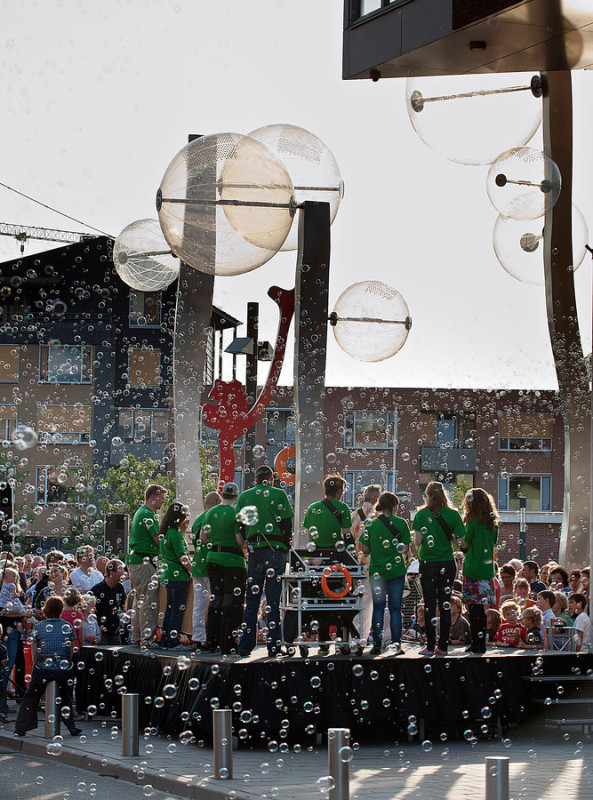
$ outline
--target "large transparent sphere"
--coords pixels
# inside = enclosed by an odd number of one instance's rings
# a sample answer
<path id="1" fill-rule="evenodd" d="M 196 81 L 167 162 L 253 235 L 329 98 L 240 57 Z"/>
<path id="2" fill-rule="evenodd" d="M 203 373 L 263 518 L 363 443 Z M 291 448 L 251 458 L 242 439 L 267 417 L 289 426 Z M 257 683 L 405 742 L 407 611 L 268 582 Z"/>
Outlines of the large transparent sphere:
<path id="1" fill-rule="evenodd" d="M 403 297 L 398 291 L 379 281 L 364 281 L 351 286 L 342 293 L 335 306 L 333 314 L 337 316 L 337 323 L 333 328 L 335 338 L 342 349 L 351 356 L 361 361 L 368 362 L 382 361 L 396 354 L 404 344 L 407 338 L 411 324 L 408 307 Z"/>
<path id="2" fill-rule="evenodd" d="M 157 195 L 157 208 L 162 231 L 172 250 L 187 264 L 208 274 L 235 275 L 250 271 L 264 264 L 280 249 L 292 225 L 294 210 L 292 182 L 283 164 L 261 143 L 250 137 L 232 133 L 220 133 L 193 140 L 178 153 L 167 168 Z"/>
<path id="3" fill-rule="evenodd" d="M 330 206 L 330 225 L 336 216 L 343 193 L 343 184 L 338 165 L 331 151 L 322 140 L 310 132 L 297 126 L 277 124 L 262 127 L 248 134 L 267 146 L 285 166 L 292 180 L 295 200 L 298 205 L 306 201 L 328 202 Z M 300 211 L 297 211 L 290 232 L 281 248 L 282 251 L 298 249 L 298 230 Z"/>
<path id="4" fill-rule="evenodd" d="M 516 220 L 499 215 L 495 224 L 493 234 L 493 246 L 497 257 L 502 267 L 514 278 L 522 282 L 534 285 L 543 285 L 545 280 L 543 255 L 544 247 L 544 219 L 528 220 Z M 585 219 L 577 207 L 572 204 L 572 229 L 573 269 L 577 270 L 585 257 L 588 238 L 588 231 Z"/>
<path id="5" fill-rule="evenodd" d="M 510 149 L 499 156 L 490 167 L 487 178 L 487 191 L 490 201 L 500 214 L 519 220 L 535 219 L 543 215 L 555 205 L 561 190 L 561 175 L 556 163 L 541 151 L 533 148 L 521 147 Z"/>
<path id="6" fill-rule="evenodd" d="M 151 219 L 143 219 L 132 223 L 122 230 L 115 242 L 113 253 L 113 260 L 117 273 L 126 284 L 137 291 L 152 292 L 164 289 L 177 279 L 180 271 L 179 260 L 172 254 L 169 246 L 165 240 L 158 221 Z"/>
<path id="7" fill-rule="evenodd" d="M 541 102 L 530 89 L 531 77 L 529 73 L 411 78 L 406 82 L 406 101 L 408 113 L 413 126 L 420 138 L 433 150 L 458 163 L 473 165 L 490 163 L 504 150 L 523 145 L 531 139 L 541 122 Z"/>

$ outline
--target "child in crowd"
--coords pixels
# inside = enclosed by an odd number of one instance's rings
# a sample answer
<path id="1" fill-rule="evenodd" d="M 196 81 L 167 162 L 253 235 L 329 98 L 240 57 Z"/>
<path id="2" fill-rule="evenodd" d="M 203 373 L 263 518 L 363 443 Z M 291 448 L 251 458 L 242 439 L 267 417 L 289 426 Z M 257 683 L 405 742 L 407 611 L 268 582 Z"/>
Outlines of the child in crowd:
<path id="1" fill-rule="evenodd" d="M 74 642 L 74 651 L 79 652 L 84 637 L 83 630 L 83 615 L 80 608 L 82 598 L 77 589 L 71 587 L 66 590 L 63 597 L 64 603 L 64 608 L 60 618 L 70 623 L 73 625 L 76 635 Z"/>
<path id="2" fill-rule="evenodd" d="M 567 595 L 561 590 L 556 590 L 554 593 L 556 601 L 552 608 L 558 622 L 556 623 L 566 627 L 573 627 L 573 620 L 567 613 L 569 604 Z"/>
<path id="3" fill-rule="evenodd" d="M 554 625 L 555 615 L 551 607 L 556 603 L 556 598 L 554 592 L 550 590 L 543 590 L 537 594 L 536 602 L 537 606 L 542 613 L 542 622 L 541 631 L 542 637 L 545 642 L 544 629 Z"/>
<path id="4" fill-rule="evenodd" d="M 416 610 L 416 616 L 411 627 L 403 634 L 402 638 L 407 641 L 418 641 L 422 642 L 425 641 L 426 632 L 425 625 L 425 611 L 423 603 L 419 603 Z"/>
<path id="5" fill-rule="evenodd" d="M 486 610 L 487 626 L 487 643 L 493 643 L 496 634 L 500 627 L 502 622 L 502 618 L 500 612 L 496 609 L 490 608 Z"/>
<path id="6" fill-rule="evenodd" d="M 578 639 L 576 646 L 577 651 L 581 651 L 584 642 L 588 642 L 590 638 L 591 624 L 590 618 L 585 611 L 587 604 L 587 596 L 583 593 L 573 593 L 568 597 L 569 607 L 569 611 L 571 615 L 576 615 L 574 622 L 574 627 L 575 635 Z"/>
<path id="7" fill-rule="evenodd" d="M 494 637 L 494 644 L 501 647 L 519 647 L 525 642 L 526 628 L 520 621 L 520 608 L 517 602 L 510 600 L 504 602 L 501 608 L 501 614 L 504 621 L 500 626 Z"/>
<path id="8" fill-rule="evenodd" d="M 450 599 L 451 621 L 451 627 L 449 637 L 449 643 L 452 645 L 465 645 L 470 643 L 471 639 L 471 631 L 469 622 L 463 615 L 464 610 L 462 601 L 460 597 L 456 595 L 452 595 Z"/>
<path id="9" fill-rule="evenodd" d="M 521 578 L 515 579 L 514 588 L 515 600 L 521 609 L 528 608 L 536 605 L 536 602 L 529 597 L 530 591 L 530 585 L 526 578 Z"/>
<path id="10" fill-rule="evenodd" d="M 6 688 L 4 682 L 1 678 L 3 671 L 7 668 L 8 662 L 8 653 L 6 648 L 2 641 L 3 631 L 2 625 L 0 623 L 0 722 L 5 723 L 9 723 L 8 712 L 8 706 Z"/>
<path id="11" fill-rule="evenodd" d="M 17 612 L 24 614 L 29 613 L 19 597 L 19 577 L 17 572 L 14 568 L 6 567 L 4 574 L 4 579 L 0 591 L 0 608 L 11 613 Z"/>
<path id="12" fill-rule="evenodd" d="M 95 645 L 99 644 L 101 637 L 100 627 L 96 615 L 96 597 L 92 594 L 86 594 L 83 598 L 83 606 L 82 610 L 83 618 L 83 643 L 86 645 Z"/>
<path id="13" fill-rule="evenodd" d="M 526 629 L 525 640 L 526 644 L 524 646 L 527 648 L 543 648 L 543 639 L 541 630 L 543 618 L 541 610 L 534 606 L 524 609 L 521 615 L 521 622 Z"/>

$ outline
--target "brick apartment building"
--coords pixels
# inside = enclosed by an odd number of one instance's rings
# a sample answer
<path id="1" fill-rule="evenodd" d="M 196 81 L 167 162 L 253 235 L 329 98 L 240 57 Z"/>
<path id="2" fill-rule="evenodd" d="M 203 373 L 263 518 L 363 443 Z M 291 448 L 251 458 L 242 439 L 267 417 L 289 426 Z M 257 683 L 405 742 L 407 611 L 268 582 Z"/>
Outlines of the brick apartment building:
<path id="1" fill-rule="evenodd" d="M 2 432 L 5 478 L 15 477 L 15 522 L 28 548 L 57 545 L 74 550 L 75 542 L 63 540 L 73 520 L 93 514 L 95 480 L 127 454 L 164 461 L 172 468 L 173 415 L 171 409 L 172 352 L 175 285 L 160 293 L 134 292 L 118 278 L 111 260 L 112 240 L 101 237 L 0 264 L 1 323 L 0 334 L 0 428 Z M 525 552 L 542 560 L 557 556 L 563 504 L 563 428 L 558 397 L 552 392 L 326 387 L 324 401 L 324 454 L 327 471 L 341 471 L 347 480 L 346 503 L 356 505 L 360 488 L 372 482 L 409 495 L 402 514 L 409 517 L 429 480 L 438 479 L 453 488 L 463 476 L 465 485 L 480 485 L 496 497 L 502 520 L 501 535 L 506 559 L 519 554 L 519 497 L 526 497 L 527 534 Z M 256 427 L 258 463 L 273 463 L 279 453 L 296 441 L 291 388 L 279 386 L 267 412 Z M 236 334 L 240 321 L 214 307 L 205 378 L 208 384 L 221 374 L 224 348 Z M 37 443 L 19 450 L 11 439 L 16 425 L 26 425 L 37 433 Z M 243 483 L 243 442 L 236 442 L 237 482 Z M 203 438 L 214 439 L 214 432 L 202 427 Z"/>

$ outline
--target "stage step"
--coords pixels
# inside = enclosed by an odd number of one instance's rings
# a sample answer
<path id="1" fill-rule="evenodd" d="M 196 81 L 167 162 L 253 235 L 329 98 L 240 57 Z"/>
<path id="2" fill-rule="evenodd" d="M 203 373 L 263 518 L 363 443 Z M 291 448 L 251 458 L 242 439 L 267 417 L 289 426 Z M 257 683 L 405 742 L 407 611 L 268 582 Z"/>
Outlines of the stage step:
<path id="1" fill-rule="evenodd" d="M 570 675 L 557 675 L 535 676 L 523 676 L 522 680 L 533 683 L 583 682 L 593 682 L 593 674 L 580 675 L 572 674 Z"/>
<path id="2" fill-rule="evenodd" d="M 545 724 L 546 726 L 550 726 L 558 728 L 579 726 L 583 728 L 583 732 L 588 734 L 593 726 L 593 718 L 579 718 L 569 719 L 564 718 L 560 719 L 546 719 Z"/>

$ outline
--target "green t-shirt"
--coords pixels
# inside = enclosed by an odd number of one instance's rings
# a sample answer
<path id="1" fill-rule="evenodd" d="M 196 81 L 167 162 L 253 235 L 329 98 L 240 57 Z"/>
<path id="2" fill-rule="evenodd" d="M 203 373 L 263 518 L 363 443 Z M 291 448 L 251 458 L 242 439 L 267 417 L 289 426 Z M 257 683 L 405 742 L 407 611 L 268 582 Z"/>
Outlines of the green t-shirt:
<path id="1" fill-rule="evenodd" d="M 339 519 L 321 500 L 310 505 L 306 512 L 303 525 L 308 531 L 310 540 L 318 547 L 333 547 L 337 541 L 343 541 L 342 529 L 351 529 L 351 513 L 349 508 L 341 501 L 334 499 L 329 499 L 332 505 L 341 515 Z"/>
<path id="2" fill-rule="evenodd" d="M 400 577 L 406 574 L 407 570 L 404 555 L 399 551 L 398 546 L 410 544 L 411 538 L 408 525 L 405 520 L 396 516 L 389 516 L 388 520 L 397 530 L 398 536 L 394 535 L 378 516 L 367 524 L 360 536 L 359 543 L 370 548 L 370 560 L 369 577 L 377 574 L 382 578 L 387 579 Z"/>
<path id="3" fill-rule="evenodd" d="M 453 544 L 456 539 L 463 538 L 465 531 L 461 517 L 455 509 L 448 507 L 441 507 L 440 512 L 442 517 L 452 532 L 452 537 L 450 541 L 439 523 L 434 517 L 433 512 L 427 508 L 420 509 L 415 515 L 412 526 L 414 531 L 419 531 L 423 533 L 422 543 L 419 549 L 419 561 L 446 561 L 453 560 Z"/>
<path id="4" fill-rule="evenodd" d="M 207 512 L 203 512 L 196 519 L 192 525 L 191 531 L 194 536 L 194 552 L 192 562 L 192 577 L 207 577 L 206 559 L 208 551 L 207 545 L 202 543 L 200 539 L 200 535 L 203 519 Z"/>
<path id="5" fill-rule="evenodd" d="M 158 524 L 154 513 L 147 506 L 143 505 L 134 515 L 130 529 L 129 538 L 129 553 L 126 559 L 126 564 L 142 564 L 147 555 L 156 556 L 159 554 L 159 544 L 153 540 L 153 536 L 158 534 Z"/>
<path id="6" fill-rule="evenodd" d="M 484 524 L 479 524 L 475 519 L 469 521 L 465 527 L 465 541 L 469 548 L 466 552 L 463 564 L 463 576 L 475 580 L 490 580 L 495 576 L 494 561 L 494 547 L 498 538 L 498 528 L 490 529 Z"/>
<path id="7" fill-rule="evenodd" d="M 245 524 L 245 537 L 250 546 L 256 548 L 269 547 L 263 536 L 267 538 L 272 546 L 287 551 L 288 547 L 278 539 L 282 536 L 282 531 L 279 525 L 280 521 L 286 519 L 291 519 L 294 515 L 287 496 L 283 490 L 264 483 L 260 484 L 241 493 L 239 497 L 235 509 L 237 514 L 236 533 L 241 531 L 240 525 Z M 242 523 L 239 512 L 247 507 L 255 507 L 258 512 L 246 523 Z M 255 540 L 259 536 L 262 540 Z"/>
<path id="8" fill-rule="evenodd" d="M 236 509 L 233 505 L 220 504 L 207 511 L 202 520 L 202 530 L 207 532 L 208 538 L 207 562 L 229 567 L 245 567 L 245 559 L 243 553 L 236 540 Z M 234 548 L 237 552 L 216 552 L 212 550 L 216 546 Z"/>
<path id="9" fill-rule="evenodd" d="M 161 562 L 159 568 L 159 578 L 160 582 L 171 581 L 189 581 L 189 576 L 187 571 L 180 563 L 180 559 L 187 551 L 185 540 L 182 532 L 173 528 L 169 528 L 163 537 L 160 542 L 160 552 Z"/>

